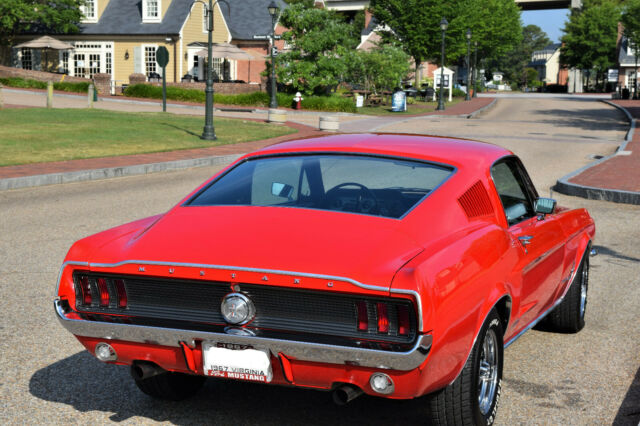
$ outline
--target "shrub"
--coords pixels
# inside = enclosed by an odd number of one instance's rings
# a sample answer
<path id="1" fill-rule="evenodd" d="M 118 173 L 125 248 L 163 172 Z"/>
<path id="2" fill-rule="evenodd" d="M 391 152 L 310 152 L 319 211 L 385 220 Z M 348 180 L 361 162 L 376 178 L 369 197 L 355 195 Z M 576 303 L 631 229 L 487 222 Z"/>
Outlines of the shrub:
<path id="1" fill-rule="evenodd" d="M 47 89 L 47 82 L 30 79 L 26 79 L 17 77 L 11 77 L 7 78 L 0 78 L 0 83 L 6 86 L 20 88 L 24 88 Z M 62 91 L 80 93 L 88 91 L 89 82 L 76 83 L 68 82 L 58 82 L 54 84 L 54 89 Z"/>
<path id="2" fill-rule="evenodd" d="M 302 102 L 302 107 L 305 109 L 331 111 L 356 112 L 356 108 L 352 99 L 344 98 L 337 96 L 305 96 Z M 214 94 L 214 102 L 217 104 L 246 106 L 267 107 L 270 102 L 270 94 L 263 92 L 253 92 L 251 93 L 231 95 L 219 94 Z M 201 103 L 205 103 L 205 94 L 203 90 L 193 89 L 187 89 L 176 87 L 167 87 L 167 99 L 174 100 Z M 125 96 L 158 99 L 162 99 L 162 88 L 145 84 L 129 85 L 125 90 Z M 293 95 L 282 93 L 278 93 L 277 98 L 278 104 L 282 107 L 291 107 L 293 102 Z"/>

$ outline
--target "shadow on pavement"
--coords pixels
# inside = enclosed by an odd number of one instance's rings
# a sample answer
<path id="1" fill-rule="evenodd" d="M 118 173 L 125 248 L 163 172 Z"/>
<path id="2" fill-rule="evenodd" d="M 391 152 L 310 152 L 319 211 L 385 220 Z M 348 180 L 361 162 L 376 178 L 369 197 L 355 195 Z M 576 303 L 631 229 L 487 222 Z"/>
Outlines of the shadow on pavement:
<path id="1" fill-rule="evenodd" d="M 640 424 L 640 367 L 637 371 L 633 381 L 627 392 L 625 397 L 621 405 L 613 422 L 613 425 L 618 426 L 635 426 Z"/>
<path id="2" fill-rule="evenodd" d="M 603 130 L 607 128 L 602 118 L 609 117 L 611 120 L 616 118 L 622 120 L 626 123 L 626 116 L 620 111 L 608 106 L 601 109 L 577 110 L 556 109 L 538 110 L 534 112 L 538 114 L 553 117 L 557 119 L 539 120 L 543 124 L 548 124 L 562 128 L 579 128 L 585 130 Z M 627 125 L 619 124 L 615 122 L 611 122 L 608 126 L 619 127 L 621 131 L 626 130 Z"/>
<path id="3" fill-rule="evenodd" d="M 43 400 L 70 405 L 81 414 L 96 411 L 106 413 L 111 421 L 120 422 L 135 417 L 181 425 L 190 424 L 248 424 L 275 425 L 290 424 L 315 425 L 343 425 L 366 424 L 372 425 L 407 424 L 424 424 L 426 420 L 426 401 L 422 398 L 414 400 L 399 401 L 387 400 L 364 395 L 343 407 L 335 406 L 328 392 L 209 379 L 201 391 L 191 399 L 179 402 L 153 400 L 138 390 L 130 376 L 127 367 L 102 364 L 90 355 L 83 351 L 36 371 L 30 379 L 29 390 L 32 395 Z M 85 423 L 93 419 L 78 417 L 78 423 Z M 105 420 L 96 416 L 95 421 Z"/>
<path id="4" fill-rule="evenodd" d="M 640 262 L 640 258 L 628 256 L 623 254 L 619 252 L 603 246 L 594 245 L 594 248 L 597 249 L 598 253 L 603 255 L 610 256 L 616 259 L 629 261 L 634 262 Z"/>

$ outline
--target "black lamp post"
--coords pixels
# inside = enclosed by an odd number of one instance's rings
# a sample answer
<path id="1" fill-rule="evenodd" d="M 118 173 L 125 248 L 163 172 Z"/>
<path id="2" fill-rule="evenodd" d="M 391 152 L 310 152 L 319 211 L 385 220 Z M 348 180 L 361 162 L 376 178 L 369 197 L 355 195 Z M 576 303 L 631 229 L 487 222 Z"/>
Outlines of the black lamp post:
<path id="1" fill-rule="evenodd" d="M 465 98 L 467 101 L 471 99 L 470 95 L 471 89 L 471 69 L 470 52 L 470 48 L 472 33 L 470 29 L 467 29 L 466 33 L 467 43 L 467 56 L 466 60 L 467 64 L 467 90 Z"/>
<path id="2" fill-rule="evenodd" d="M 272 0 L 268 7 L 268 11 L 271 16 L 272 20 L 271 33 L 271 50 L 270 54 L 271 58 L 271 93 L 270 108 L 278 108 L 277 97 L 277 89 L 275 71 L 275 59 L 274 55 L 275 43 L 275 29 L 276 21 L 278 17 L 279 9 L 277 4 Z"/>
<path id="3" fill-rule="evenodd" d="M 441 72 L 440 89 L 439 100 L 437 110 L 445 110 L 444 101 L 444 72 L 445 50 L 445 36 L 446 30 L 448 26 L 448 21 L 443 17 L 441 21 L 440 26 L 442 32 L 441 53 Z"/>
<path id="4" fill-rule="evenodd" d="M 473 75 L 473 84 L 472 82 L 473 88 L 473 93 L 472 97 L 475 98 L 477 97 L 476 83 L 477 65 L 477 54 L 478 42 L 474 40 L 474 54 Z"/>
<path id="5" fill-rule="evenodd" d="M 204 140 L 217 140 L 213 123 L 213 98 L 214 92 L 212 70 L 212 42 L 213 20 L 213 7 L 215 3 L 211 0 L 209 0 L 208 5 L 202 1 L 198 1 L 205 6 L 206 10 L 208 26 L 208 47 L 207 70 L 205 94 L 205 124 L 201 138 Z"/>

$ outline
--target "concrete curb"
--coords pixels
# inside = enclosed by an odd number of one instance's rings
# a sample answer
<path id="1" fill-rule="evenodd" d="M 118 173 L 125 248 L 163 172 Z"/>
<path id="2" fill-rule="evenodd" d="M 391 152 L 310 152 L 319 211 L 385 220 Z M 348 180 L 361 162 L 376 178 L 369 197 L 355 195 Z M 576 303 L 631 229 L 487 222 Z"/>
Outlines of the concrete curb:
<path id="1" fill-rule="evenodd" d="M 473 119 L 478 115 L 483 112 L 485 112 L 494 107 L 497 102 L 497 98 L 494 98 L 490 103 L 471 113 L 467 115 L 468 120 L 469 119 Z"/>
<path id="2" fill-rule="evenodd" d="M 576 196 L 588 199 L 599 200 L 628 204 L 640 205 L 640 192 L 629 191 L 592 187 L 569 182 L 570 179 L 595 166 L 616 156 L 618 151 L 624 151 L 628 143 L 632 140 L 636 127 L 637 122 L 625 108 L 621 106 L 606 100 L 601 101 L 605 103 L 621 110 L 627 117 L 630 122 L 630 127 L 625 138 L 621 144 L 617 149 L 615 154 L 602 158 L 558 179 L 553 189 L 558 192 L 567 195 Z"/>
<path id="3" fill-rule="evenodd" d="M 129 176 L 198 167 L 228 164 L 244 154 L 234 154 L 232 155 L 215 156 L 156 163 L 134 165 L 117 167 L 100 168 L 96 169 L 38 175 L 0 179 L 0 191 L 5 190 L 39 186 L 96 180 L 118 177 Z"/>

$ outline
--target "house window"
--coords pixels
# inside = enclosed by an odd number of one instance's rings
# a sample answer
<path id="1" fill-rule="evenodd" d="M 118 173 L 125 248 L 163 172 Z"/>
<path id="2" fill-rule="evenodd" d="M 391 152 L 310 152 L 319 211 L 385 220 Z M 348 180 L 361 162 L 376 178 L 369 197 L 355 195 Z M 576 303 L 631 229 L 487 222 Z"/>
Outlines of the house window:
<path id="1" fill-rule="evenodd" d="M 112 74 L 112 54 L 109 50 L 109 52 L 106 52 L 105 61 L 105 72 L 108 74 Z"/>
<path id="2" fill-rule="evenodd" d="M 161 6 L 161 0 L 143 0 L 142 4 L 143 6 L 143 22 L 160 22 L 161 20 L 160 14 Z"/>
<path id="3" fill-rule="evenodd" d="M 144 51 L 145 66 L 145 70 L 147 77 L 152 73 L 157 73 L 156 62 L 156 48 L 153 46 L 145 46 Z"/>
<path id="4" fill-rule="evenodd" d="M 203 18 L 203 32 L 208 32 L 208 24 L 207 9 L 209 8 L 205 5 L 204 4 L 202 8 Z"/>
<path id="5" fill-rule="evenodd" d="M 214 79 L 223 80 L 224 78 L 224 68 L 223 59 L 221 58 L 212 58 L 212 69 L 214 77 Z"/>
<path id="6" fill-rule="evenodd" d="M 85 60 L 85 55 L 83 54 L 76 53 L 74 56 L 74 76 L 85 78 L 85 68 L 86 67 Z"/>
<path id="7" fill-rule="evenodd" d="M 23 69 L 33 70 L 32 54 L 31 49 L 27 48 L 22 48 L 21 51 L 21 65 Z"/>
<path id="8" fill-rule="evenodd" d="M 69 52 L 67 51 L 62 51 L 61 54 L 60 67 L 60 71 L 65 74 L 69 74 Z"/>
<path id="9" fill-rule="evenodd" d="M 87 22 L 93 22 L 97 21 L 97 0 L 85 0 L 83 5 L 80 6 L 80 9 L 83 14 L 85 18 L 84 21 Z"/>

